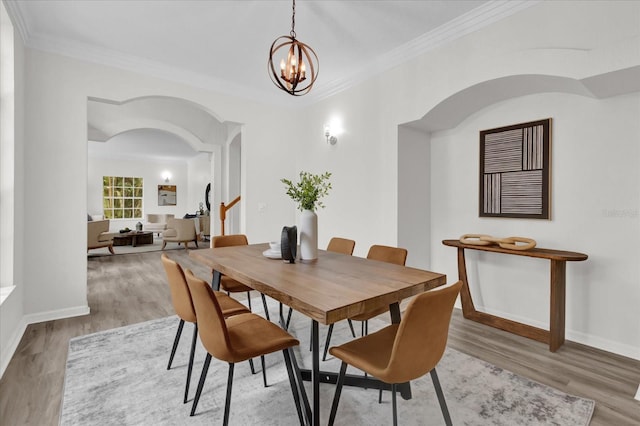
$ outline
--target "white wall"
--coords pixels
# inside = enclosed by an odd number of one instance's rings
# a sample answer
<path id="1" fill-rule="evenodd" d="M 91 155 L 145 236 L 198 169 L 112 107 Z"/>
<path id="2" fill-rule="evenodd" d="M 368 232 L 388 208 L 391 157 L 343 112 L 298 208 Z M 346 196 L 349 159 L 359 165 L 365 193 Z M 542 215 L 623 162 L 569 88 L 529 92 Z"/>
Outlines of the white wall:
<path id="1" fill-rule="evenodd" d="M 283 225 L 295 224 L 295 205 L 285 194 L 280 177 L 294 178 L 299 170 L 333 173 L 333 189 L 319 215 L 320 247 L 326 244 L 331 236 L 338 235 L 357 240 L 355 254 L 364 256 L 371 244 L 398 244 L 398 125 L 421 118 L 441 101 L 477 83 L 517 74 L 544 74 L 579 79 L 640 65 L 640 2 L 580 2 L 578 14 L 574 2 L 542 2 L 518 14 L 419 57 L 308 108 L 297 109 L 294 98 L 289 111 L 133 73 L 28 49 L 25 53 L 25 95 L 24 154 L 15 169 L 28 169 L 23 184 L 16 184 L 16 192 L 25 193 L 23 222 L 40 224 L 17 232 L 21 241 L 40 241 L 43 228 L 57 247 L 53 252 L 48 245 L 30 246 L 29 262 L 17 261 L 24 280 L 24 313 L 44 320 L 87 312 L 86 279 L 87 133 L 87 97 L 120 100 L 156 95 L 179 97 L 203 105 L 223 120 L 242 124 L 242 230 L 252 243 L 277 238 Z M 608 240 L 604 243 L 618 256 L 595 250 L 586 240 L 591 234 L 612 239 L 610 229 L 628 241 L 640 240 L 636 218 L 594 217 L 594 225 L 582 218 L 583 229 L 570 227 L 575 217 L 603 214 L 587 189 L 573 184 L 578 176 L 568 176 L 571 170 L 597 172 L 606 164 L 600 157 L 622 166 L 637 158 L 638 129 L 630 122 L 626 135 L 634 140 L 613 140 L 605 133 L 595 146 L 586 131 L 612 128 L 633 111 L 633 96 L 587 103 L 580 97 L 575 106 L 586 113 L 602 110 L 603 121 L 574 130 L 591 142 L 577 161 L 556 145 L 568 138 L 565 124 L 554 121 L 554 198 L 552 227 L 569 229 L 555 233 L 528 227 L 529 235 L 552 247 L 579 250 L 584 246 L 591 260 L 568 268 L 570 295 L 567 324 L 586 340 L 609 344 L 609 350 L 624 352 L 638 347 L 639 333 L 629 325 L 637 322 L 638 251 L 618 252 Z M 638 177 L 631 172 L 615 168 L 603 180 L 612 183 L 601 196 L 610 204 L 627 198 L 631 209 L 637 208 Z M 450 264 L 455 255 L 439 244 L 441 211 L 431 210 L 431 268 L 448 272 L 450 280 L 456 278 Z M 548 278 L 540 265 L 525 284 L 505 301 L 488 301 L 500 309 L 530 296 L 528 292 L 539 291 L 539 279 Z M 563 116 L 572 108 L 575 99 L 565 96 L 554 112 L 547 101 L 521 106 L 519 113 L 528 120 L 543 110 Z M 449 182 L 432 175 L 431 189 L 442 183 L 439 194 L 431 193 L 431 204 L 448 203 L 459 194 L 443 191 L 460 186 L 462 177 L 452 176 Z M 340 118 L 344 130 L 335 146 L 326 145 L 322 126 L 334 117 Z M 445 143 L 437 156 L 433 152 L 429 165 L 455 166 L 448 151 L 459 145 Z M 543 318 L 533 305 L 511 311 L 534 320 Z M 609 290 L 610 283 L 621 283 L 614 289 L 628 292 L 624 298 L 601 293 Z M 579 295 L 578 284 L 586 282 L 590 292 Z M 572 189 L 587 201 L 572 203 Z M 467 232 L 467 222 L 450 226 Z M 578 114 L 567 116 L 568 122 L 579 122 Z M 609 261 L 619 268 L 600 269 Z M 591 310 L 598 301 L 601 305 L 593 316 Z M 477 128 L 472 128 L 474 137 L 477 142 Z M 617 185 L 618 176 L 626 181 Z"/>
<path id="2" fill-rule="evenodd" d="M 12 235 L 12 246 L 7 247 L 3 245 L 3 249 L 12 250 L 13 254 L 11 261 L 13 261 L 11 279 L 15 288 L 0 305 L 0 378 L 4 372 L 26 328 L 26 322 L 24 318 L 24 306 L 23 299 L 25 284 L 23 265 L 24 265 L 24 198 L 24 170 L 22 166 L 24 159 L 24 69 L 24 48 L 18 32 L 14 30 L 13 38 L 14 76 L 14 88 L 13 99 L 14 105 L 13 152 L 14 162 L 11 195 L 13 202 L 8 208 L 13 209 L 12 227 L 10 231 Z M 4 10 L 4 2 L 0 7 Z"/>
<path id="3" fill-rule="evenodd" d="M 441 245 L 443 239 L 456 239 L 464 233 L 481 233 L 500 237 L 521 236 L 534 238 L 540 247 L 586 253 L 590 258 L 584 262 L 567 262 L 566 335 L 568 339 L 640 358 L 640 321 L 635 306 L 640 305 L 640 248 L 635 242 L 640 235 L 640 147 L 637 140 L 640 133 L 640 93 L 600 100 L 574 95 L 556 93 L 532 95 L 498 103 L 478 112 L 454 129 L 431 134 L 432 221 L 431 226 L 432 267 L 454 279 L 457 275 L 456 250 Z M 552 117 L 551 174 L 551 220 L 531 220 L 478 217 L 479 131 L 488 128 Z M 473 298 L 478 309 L 545 328 L 549 325 L 549 262 L 545 260 L 496 255 L 467 251 L 467 263 Z"/>
<path id="4" fill-rule="evenodd" d="M 87 197 L 87 212 L 92 215 L 97 214 L 102 216 L 102 180 L 104 176 L 143 177 L 143 219 L 110 219 L 110 232 L 115 232 L 126 227 L 133 229 L 138 221 L 144 223 L 144 215 L 151 213 L 166 213 L 173 214 L 177 217 L 182 217 L 187 213 L 195 214 L 195 209 L 191 207 L 189 200 L 190 185 L 188 165 L 183 161 L 174 162 L 146 161 L 137 159 L 127 160 L 103 159 L 88 157 Z M 165 185 L 162 174 L 166 169 L 172 176 L 169 184 L 176 185 L 177 195 L 177 206 L 158 206 L 158 185 Z"/>
<path id="5" fill-rule="evenodd" d="M 47 229 L 47 239 L 56 242 L 56 251 L 51 251 L 49 245 L 36 245 L 31 250 L 29 259 L 38 259 L 38 268 L 22 265 L 25 275 L 24 310 L 26 314 L 38 313 L 45 319 L 87 313 L 86 280 L 86 227 L 87 191 L 87 98 L 92 97 L 121 101 L 137 97 L 154 95 L 178 97 L 195 102 L 214 112 L 224 120 L 243 123 L 243 144 L 247 149 L 242 170 L 249 171 L 242 181 L 250 188 L 256 188 L 256 192 L 246 191 L 245 203 L 255 207 L 257 194 L 267 200 L 281 198 L 278 180 L 282 173 L 295 167 L 280 154 L 287 151 L 288 133 L 280 130 L 287 114 L 281 114 L 279 109 L 219 95 L 199 89 L 112 68 L 83 62 L 27 48 L 26 57 L 25 164 L 29 165 L 25 181 L 25 192 L 30 195 L 25 201 L 25 222 L 40 224 L 25 230 L 24 241 L 39 241 L 43 229 Z M 246 209 L 244 230 L 252 241 L 268 241 L 272 218 L 293 215 L 275 206 L 256 219 L 256 209 Z M 177 181 L 179 192 L 182 185 Z"/>
<path id="6" fill-rule="evenodd" d="M 407 182 L 407 171 L 402 167 L 415 167 L 410 151 L 397 153 L 405 147 L 398 139 L 398 125 L 420 119 L 443 101 L 476 85 L 505 77 L 527 75 L 557 76 L 574 86 L 566 89 L 588 94 L 592 82 L 623 69 L 640 66 L 640 2 L 541 2 L 525 11 L 419 57 L 306 109 L 295 130 L 298 137 L 297 168 L 317 172 L 332 171 L 334 188 L 327 200 L 327 208 L 319 214 L 320 246 L 333 235 L 342 233 L 357 241 L 354 254 L 364 256 L 370 244 L 400 244 L 417 247 L 425 242 L 418 240 L 430 232 L 430 268 L 448 274 L 448 282 L 457 279 L 456 252 L 441 245 L 441 240 L 479 231 L 501 235 L 519 234 L 537 239 L 540 246 L 586 252 L 591 258 L 586 262 L 568 265 L 567 338 L 640 359 L 640 322 L 636 311 L 640 303 L 639 251 L 628 243 L 640 239 L 638 200 L 640 185 L 637 169 L 640 113 L 636 94 L 600 100 L 572 95 L 519 99 L 476 122 L 475 114 L 454 131 L 453 143 L 440 143 L 447 133 L 437 134 L 438 141 L 431 141 L 431 157 L 424 165 L 429 169 L 431 182 L 420 176 L 413 185 L 414 191 L 431 190 L 430 224 L 417 220 L 402 227 L 408 207 L 406 194 L 398 186 Z M 477 210 L 478 130 L 549 117 L 554 117 L 552 222 L 508 220 L 479 220 Z M 530 323 L 548 323 L 548 266 L 543 260 L 491 258 L 498 268 L 485 276 L 476 303 Z M 336 146 L 327 146 L 320 138 L 321 125 L 335 115 L 342 119 L 344 130 Z M 508 283 L 490 283 L 497 274 L 511 278 Z M 638 83 L 626 81 L 627 90 L 638 91 Z M 516 86 L 511 88 L 514 96 L 529 89 Z M 408 264 L 416 266 L 420 260 L 409 255 Z M 539 91 L 556 90 L 549 85 L 541 84 Z M 613 213 L 603 210 L 603 205 L 611 205 Z M 411 229 L 416 229 L 414 240 L 409 237 Z M 424 204 L 422 198 L 416 205 L 417 210 Z M 606 81 L 615 87 L 619 81 Z M 478 271 L 470 270 L 472 280 Z M 527 278 L 519 278 L 523 269 Z"/>
<path id="7" fill-rule="evenodd" d="M 186 213 L 194 214 L 199 208 L 200 203 L 202 203 L 203 209 L 206 210 L 205 195 L 205 191 L 208 183 L 212 182 L 211 169 L 211 159 L 212 155 L 209 153 L 200 153 L 195 157 L 188 161 L 188 175 L 187 192 L 188 196 L 187 201 Z"/>

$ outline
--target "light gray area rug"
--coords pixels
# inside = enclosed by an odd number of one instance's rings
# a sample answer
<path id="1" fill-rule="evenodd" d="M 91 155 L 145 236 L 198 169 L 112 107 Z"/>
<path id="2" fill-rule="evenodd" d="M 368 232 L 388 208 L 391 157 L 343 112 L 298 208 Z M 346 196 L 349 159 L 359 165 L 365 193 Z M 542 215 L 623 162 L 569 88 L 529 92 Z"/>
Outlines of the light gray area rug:
<path id="1" fill-rule="evenodd" d="M 75 338 L 70 341 L 60 425 L 206 425 L 222 423 L 228 365 L 213 358 L 196 415 L 189 415 L 205 353 L 199 342 L 195 360 L 189 403 L 182 403 L 192 328 L 190 324 L 185 325 L 172 370 L 166 368 L 178 321 L 174 316 Z M 454 425 L 588 425 L 594 409 L 594 401 L 572 396 L 525 378 L 449 348 L 437 368 L 438 373 Z M 231 406 L 230 425 L 298 425 L 297 416 L 281 352 L 266 356 L 269 387 L 264 389 L 261 374 L 251 375 L 248 362 L 236 365 Z M 391 425 L 391 394 L 385 391 L 382 404 L 378 404 L 378 391 L 344 387 L 336 420 L 337 425 Z M 412 382 L 413 399 L 407 401 L 398 396 L 398 413 L 399 425 L 440 425 L 444 422 L 430 377 L 426 376 Z M 310 365 L 309 338 L 310 320 L 296 312 L 291 329 L 302 343 L 296 350 L 297 361 L 308 369 Z M 334 385 L 321 384 L 321 423 L 326 425 L 334 392 Z M 335 328 L 331 344 L 338 344 L 351 338 L 346 324 L 339 323 Z M 339 360 L 329 359 L 321 364 L 322 370 L 339 371 Z M 373 320 L 369 330 L 384 326 L 383 322 Z M 322 346 L 327 328 L 320 325 Z M 257 299 L 252 303 L 257 312 L 261 305 Z M 358 373 L 349 366 L 348 373 Z M 256 369 L 260 366 L 259 360 L 255 360 Z"/>
<path id="2" fill-rule="evenodd" d="M 162 247 L 163 241 L 161 237 L 154 236 L 154 240 L 153 244 L 146 244 L 135 247 L 129 246 L 114 246 L 113 249 L 116 255 L 123 254 L 130 254 L 162 251 Z M 101 248 L 92 249 L 87 252 L 89 257 L 113 256 L 106 247 Z M 184 244 L 179 245 L 176 243 L 168 242 L 164 250 L 164 251 L 179 250 L 184 250 Z M 198 249 L 206 248 L 210 247 L 210 241 L 198 241 Z M 189 250 L 197 249 L 192 241 L 189 245 Z"/>

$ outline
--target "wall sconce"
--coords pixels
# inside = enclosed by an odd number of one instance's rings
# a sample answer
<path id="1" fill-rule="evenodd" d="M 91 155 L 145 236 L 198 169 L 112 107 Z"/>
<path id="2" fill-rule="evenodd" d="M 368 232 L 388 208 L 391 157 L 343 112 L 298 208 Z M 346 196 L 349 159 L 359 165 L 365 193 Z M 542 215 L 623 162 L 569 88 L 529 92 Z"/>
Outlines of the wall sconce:
<path id="1" fill-rule="evenodd" d="M 169 183 L 170 182 L 171 174 L 170 172 L 166 171 L 165 170 L 162 174 L 162 177 L 165 183 Z"/>
<path id="2" fill-rule="evenodd" d="M 331 145 L 335 145 L 338 141 L 337 136 L 333 135 L 329 125 L 325 125 L 324 132 L 325 130 L 325 135 L 327 143 Z"/>

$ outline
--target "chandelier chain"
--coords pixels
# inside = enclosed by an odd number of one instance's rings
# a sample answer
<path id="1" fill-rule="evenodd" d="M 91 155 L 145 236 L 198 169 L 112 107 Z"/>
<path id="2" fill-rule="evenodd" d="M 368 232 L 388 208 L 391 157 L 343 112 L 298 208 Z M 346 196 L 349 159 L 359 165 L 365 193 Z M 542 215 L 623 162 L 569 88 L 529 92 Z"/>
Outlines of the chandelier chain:
<path id="1" fill-rule="evenodd" d="M 292 24 L 290 33 L 291 37 L 295 39 L 296 38 L 295 27 L 295 0 L 293 0 L 292 9 Z"/>

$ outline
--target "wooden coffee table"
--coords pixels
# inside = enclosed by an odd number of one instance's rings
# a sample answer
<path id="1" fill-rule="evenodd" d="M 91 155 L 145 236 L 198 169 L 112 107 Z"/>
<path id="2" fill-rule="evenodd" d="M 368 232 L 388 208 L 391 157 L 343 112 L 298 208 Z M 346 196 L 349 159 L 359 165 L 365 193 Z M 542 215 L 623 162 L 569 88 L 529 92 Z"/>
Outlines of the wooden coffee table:
<path id="1" fill-rule="evenodd" d="M 132 231 L 130 232 L 118 234 L 114 236 L 113 246 L 125 246 L 130 245 L 134 247 L 140 245 L 149 244 L 153 244 L 153 232 L 147 231 Z"/>

